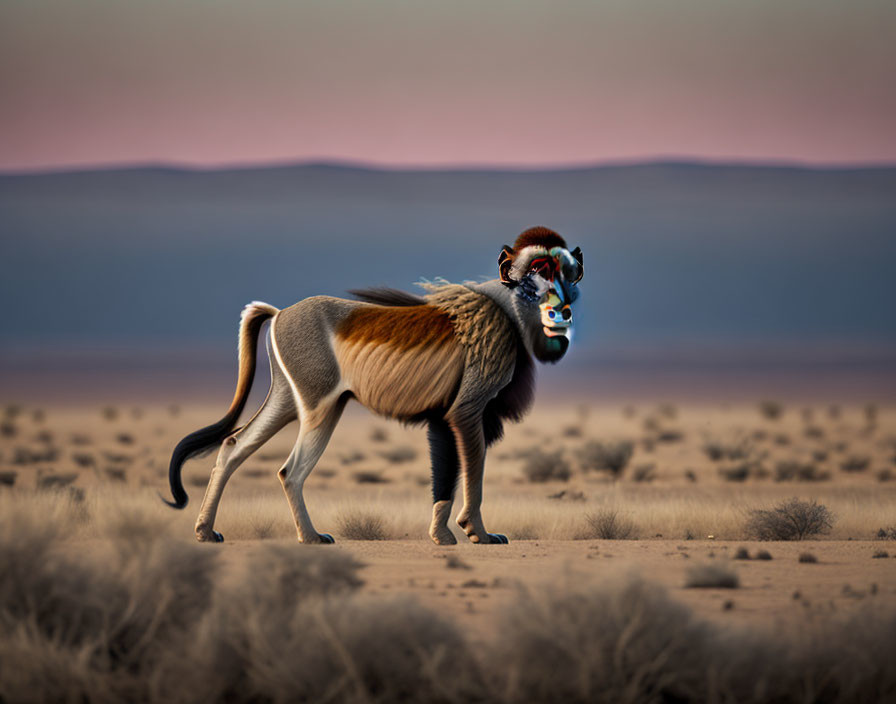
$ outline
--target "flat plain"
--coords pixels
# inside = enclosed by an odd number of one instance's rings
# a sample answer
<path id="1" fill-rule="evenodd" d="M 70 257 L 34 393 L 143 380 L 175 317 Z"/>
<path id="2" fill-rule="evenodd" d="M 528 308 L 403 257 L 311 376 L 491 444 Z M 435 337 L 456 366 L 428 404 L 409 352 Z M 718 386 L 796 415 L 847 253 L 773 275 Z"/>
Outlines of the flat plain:
<path id="1" fill-rule="evenodd" d="M 486 468 L 484 514 L 488 530 L 509 535 L 509 546 L 472 546 L 458 530 L 458 546 L 433 546 L 426 533 L 429 522 L 428 456 L 424 431 L 373 417 L 357 406 L 349 409 L 306 487 L 306 500 L 317 529 L 335 535 L 338 544 L 312 549 L 344 552 L 361 562 L 362 593 L 406 596 L 466 624 L 472 632 L 488 632 L 501 608 L 528 588 L 570 589 L 639 575 L 662 586 L 701 616 L 738 626 L 777 627 L 856 611 L 872 603 L 896 610 L 896 411 L 889 407 L 773 402 L 730 404 L 565 404 L 540 401 L 525 422 L 507 427 L 506 437 L 490 450 Z M 9 406 L 3 411 L 0 505 L 65 519 L 67 540 L 86 548 L 133 521 L 151 524 L 174 540 L 192 540 L 192 525 L 215 454 L 188 462 L 183 476 L 192 501 L 184 511 L 170 510 L 158 498 L 167 494 L 167 461 L 173 445 L 185 434 L 216 419 L 221 410 L 207 404 L 183 407 L 136 407 Z M 295 425 L 285 428 L 237 471 L 223 496 L 216 527 L 226 536 L 224 545 L 203 545 L 233 571 L 263 545 L 295 545 L 291 516 L 276 474 L 295 440 Z M 801 540 L 758 540 L 749 523 L 756 510 L 771 510 L 792 498 L 826 507 L 831 524 Z M 736 575 L 737 587 L 688 587 L 701 567 Z"/>

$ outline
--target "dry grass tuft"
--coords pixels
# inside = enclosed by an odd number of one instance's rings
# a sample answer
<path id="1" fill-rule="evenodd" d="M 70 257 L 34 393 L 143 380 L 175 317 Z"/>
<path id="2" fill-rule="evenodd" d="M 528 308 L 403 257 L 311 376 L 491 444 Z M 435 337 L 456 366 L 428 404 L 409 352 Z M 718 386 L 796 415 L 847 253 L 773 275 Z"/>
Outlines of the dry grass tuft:
<path id="1" fill-rule="evenodd" d="M 357 483 L 362 484 L 382 484 L 389 483 L 391 480 L 383 476 L 383 471 L 359 471 L 352 474 L 352 476 Z"/>
<path id="2" fill-rule="evenodd" d="M 571 469 L 568 461 L 564 458 L 562 449 L 554 452 L 546 452 L 538 448 L 531 448 L 526 454 L 522 471 L 527 480 L 534 483 L 541 483 L 551 481 L 568 481 L 571 475 Z"/>
<path id="3" fill-rule="evenodd" d="M 585 539 L 623 540 L 635 537 L 635 530 L 633 521 L 629 518 L 621 515 L 614 509 L 604 509 L 585 515 L 586 526 L 576 538 Z"/>
<path id="4" fill-rule="evenodd" d="M 414 448 L 407 446 L 400 446 L 387 450 L 380 451 L 378 454 L 383 458 L 390 462 L 398 464 L 412 461 L 417 458 L 418 452 Z"/>
<path id="5" fill-rule="evenodd" d="M 771 510 L 758 509 L 751 511 L 744 530 L 748 536 L 760 540 L 799 540 L 816 535 L 826 534 L 832 529 L 834 517 L 826 507 L 814 501 L 804 501 L 793 498 L 779 504 Z"/>
<path id="6" fill-rule="evenodd" d="M 780 402 L 772 400 L 764 400 L 759 403 L 759 413 L 765 418 L 769 420 L 778 420 L 782 415 L 785 407 Z"/>
<path id="7" fill-rule="evenodd" d="M 818 562 L 818 558 L 814 554 L 807 552 L 801 552 L 798 557 L 798 563 L 808 563 L 813 564 Z"/>
<path id="8" fill-rule="evenodd" d="M 739 587 L 739 576 L 727 564 L 716 562 L 694 564 L 688 567 L 686 574 L 685 588 L 719 588 L 734 589 Z"/>
<path id="9" fill-rule="evenodd" d="M 763 560 L 765 561 L 774 559 L 769 551 L 763 549 L 758 551 L 755 559 L 759 560 Z"/>
<path id="10" fill-rule="evenodd" d="M 751 459 L 755 453 L 755 448 L 751 440 L 747 438 L 741 438 L 731 441 L 727 441 L 716 438 L 708 438 L 703 442 L 702 450 L 710 460 L 715 461 L 729 460 L 732 461 Z"/>
<path id="11" fill-rule="evenodd" d="M 831 479 L 831 473 L 818 469 L 813 463 L 802 462 L 790 460 L 784 460 L 777 463 L 775 471 L 775 481 L 787 481 L 794 480 L 814 482 L 815 481 L 826 481 Z"/>
<path id="12" fill-rule="evenodd" d="M 379 515 L 366 511 L 351 509 L 337 518 L 338 535 L 350 540 L 364 540 L 368 541 L 379 540 L 387 540 L 389 536 L 385 520 Z"/>
<path id="13" fill-rule="evenodd" d="M 359 592 L 358 563 L 342 551 L 302 545 L 266 545 L 248 554 L 244 568 L 222 579 L 218 549 L 170 539 L 156 520 L 140 519 L 124 509 L 118 521 L 108 520 L 98 541 L 65 540 L 71 521 L 61 514 L 35 522 L 32 511 L 13 508 L 0 516 L 0 701 L 167 702 L 215 701 L 242 702 L 323 701 L 342 704 L 430 701 L 445 704 L 500 701 L 506 704 L 602 701 L 883 701 L 896 687 L 891 660 L 896 646 L 896 616 L 869 610 L 848 621 L 831 621 L 795 635 L 726 630 L 698 619 L 662 589 L 637 579 L 574 590 L 553 584 L 542 591 L 524 591 L 508 605 L 501 622 L 484 641 L 411 601 L 370 598 Z M 482 589 L 483 580 L 466 580 L 463 588 Z M 447 566 L 466 567 L 454 554 L 448 554 Z"/>
<path id="14" fill-rule="evenodd" d="M 736 550 L 734 556 L 733 554 L 733 559 L 738 560 L 747 560 L 751 559 L 748 551 L 746 547 L 741 546 Z"/>
<path id="15" fill-rule="evenodd" d="M 852 473 L 862 472 L 868 469 L 871 460 L 870 457 L 862 455 L 851 455 L 843 460 L 840 465 L 841 469 L 845 472 Z"/>
<path id="16" fill-rule="evenodd" d="M 383 443 L 388 441 L 388 433 L 386 429 L 380 426 L 374 426 L 371 430 L 369 434 L 369 438 L 371 442 L 378 443 Z"/>
<path id="17" fill-rule="evenodd" d="M 458 556 L 455 554 L 449 554 L 446 558 L 446 568 L 451 569 L 472 570 L 472 566 L 465 562 Z"/>
<path id="18" fill-rule="evenodd" d="M 630 441 L 608 442 L 590 441 L 579 451 L 579 461 L 583 471 L 606 471 L 615 479 L 620 478 L 634 453 L 634 444 Z"/>
<path id="19" fill-rule="evenodd" d="M 46 474 L 38 477 L 37 484 L 37 488 L 43 490 L 62 489 L 71 485 L 77 480 L 79 475 L 76 473 L 68 473 L 66 474 Z"/>
<path id="20" fill-rule="evenodd" d="M 634 466 L 632 473 L 632 481 L 647 483 L 651 482 L 656 478 L 655 467 L 655 463 L 646 463 Z"/>

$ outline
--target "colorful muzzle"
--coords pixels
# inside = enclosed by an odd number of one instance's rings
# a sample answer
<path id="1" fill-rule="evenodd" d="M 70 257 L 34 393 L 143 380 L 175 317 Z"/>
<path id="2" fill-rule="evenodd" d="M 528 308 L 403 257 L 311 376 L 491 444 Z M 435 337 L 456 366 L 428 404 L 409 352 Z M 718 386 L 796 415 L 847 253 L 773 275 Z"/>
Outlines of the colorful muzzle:
<path id="1" fill-rule="evenodd" d="M 569 303 L 565 299 L 562 286 L 553 285 L 549 290 L 542 302 L 540 303 L 541 317 L 545 335 L 549 337 L 562 336 L 568 337 L 572 323 L 572 311 Z"/>

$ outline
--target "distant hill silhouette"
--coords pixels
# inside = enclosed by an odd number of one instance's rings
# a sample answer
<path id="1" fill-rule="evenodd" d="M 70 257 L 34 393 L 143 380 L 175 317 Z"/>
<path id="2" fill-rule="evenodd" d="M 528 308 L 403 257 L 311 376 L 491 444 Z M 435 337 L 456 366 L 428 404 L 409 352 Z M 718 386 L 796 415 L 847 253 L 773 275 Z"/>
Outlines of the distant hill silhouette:
<path id="1" fill-rule="evenodd" d="M 42 174 L 0 175 L 0 291 L 5 302 L 0 342 L 5 345 L 150 342 L 178 345 L 233 343 L 240 306 L 257 298 L 283 307 L 314 293 L 341 295 L 349 287 L 389 285 L 411 290 L 418 277 L 458 280 L 495 276 L 499 247 L 531 224 L 551 225 L 584 250 L 586 267 L 578 340 L 587 349 L 687 349 L 692 345 L 800 345 L 809 350 L 835 343 L 845 348 L 896 343 L 896 168 L 831 169 L 690 163 L 649 163 L 554 171 L 381 170 L 341 165 L 317 164 L 209 171 L 157 167 Z"/>

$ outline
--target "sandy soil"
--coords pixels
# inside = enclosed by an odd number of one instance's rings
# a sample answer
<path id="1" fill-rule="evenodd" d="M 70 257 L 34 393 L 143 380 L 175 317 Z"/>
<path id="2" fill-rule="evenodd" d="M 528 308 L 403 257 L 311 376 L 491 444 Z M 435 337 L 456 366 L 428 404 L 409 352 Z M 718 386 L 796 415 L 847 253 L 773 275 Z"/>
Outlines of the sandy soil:
<path id="1" fill-rule="evenodd" d="M 811 541 L 798 543 L 647 540 L 607 541 L 520 541 L 504 546 L 481 547 L 468 544 L 442 548 L 420 540 L 404 541 L 344 541 L 335 546 L 314 547 L 348 552 L 365 566 L 361 572 L 366 593 L 409 596 L 440 613 L 464 622 L 469 628 L 484 631 L 494 627 L 496 617 L 519 588 L 575 588 L 636 575 L 664 585 L 676 599 L 690 606 L 698 614 L 726 624 L 771 628 L 801 623 L 807 616 L 816 618 L 848 613 L 870 603 L 896 609 L 896 550 L 890 550 L 888 559 L 871 557 L 883 548 L 879 541 Z M 686 588 L 687 571 L 694 563 L 722 562 L 737 573 L 741 585 L 736 589 Z M 228 565 L 235 569 L 258 544 L 254 541 L 240 541 L 219 546 Z M 761 549 L 771 552 L 773 560 L 731 560 L 727 558 L 743 545 L 752 557 Z M 799 563 L 798 556 L 806 551 L 816 556 L 818 563 Z"/>
<path id="2" fill-rule="evenodd" d="M 424 432 L 377 419 L 358 408 L 348 411 L 306 487 L 306 500 L 317 529 L 336 534 L 336 546 L 308 548 L 347 551 L 363 563 L 366 592 L 408 595 L 477 629 L 488 628 L 518 587 L 585 585 L 634 573 L 662 584 L 699 613 L 725 623 L 768 627 L 847 612 L 872 602 L 896 608 L 896 540 L 874 540 L 880 529 L 896 526 L 896 408 L 784 405 L 781 417 L 769 418 L 754 404 L 575 405 L 540 402 L 523 424 L 508 427 L 507 437 L 491 450 L 486 469 L 484 513 L 488 529 L 509 534 L 511 545 L 435 547 L 426 536 L 429 521 L 428 458 Z M 47 406 L 5 409 L 0 447 L 0 471 L 13 480 L 0 487 L 0 502 L 46 507 L 74 499 L 84 514 L 71 535 L 88 539 L 99 536 L 121 512 L 165 522 L 174 535 L 189 539 L 213 457 L 188 462 L 183 477 L 193 500 L 184 512 L 173 512 L 158 501 L 158 492 L 167 495 L 167 462 L 174 444 L 185 434 L 217 418 L 223 409 L 210 406 L 83 408 Z M 276 473 L 295 440 L 295 428 L 287 428 L 254 455 L 232 478 L 220 507 L 218 525 L 228 542 L 211 546 L 235 570 L 256 546 L 273 541 L 294 544 L 294 528 Z M 770 506 L 793 495 L 825 504 L 836 515 L 832 532 L 809 541 L 759 543 L 746 540 L 743 522 L 751 509 Z M 581 455 L 588 442 L 632 441 L 634 450 L 627 467 L 615 481 L 604 471 L 587 470 Z M 702 562 L 724 562 L 741 579 L 738 589 L 685 589 L 688 568 Z M 633 525 L 630 540 L 578 540 L 590 514 L 611 509 Z M 534 450 L 557 453 L 571 474 L 566 481 L 529 482 L 524 471 Z M 353 541 L 344 520 L 352 515 L 372 516 L 381 522 L 381 540 Z M 812 481 L 780 477 L 780 466 L 790 461 L 815 468 Z M 747 449 L 745 458 L 713 460 L 706 450 L 710 443 Z M 734 552 L 743 545 L 753 557 L 760 548 L 770 551 L 773 560 L 733 560 Z M 731 481 L 729 471 L 745 463 L 750 469 L 743 481 Z M 817 556 L 817 563 L 797 562 L 803 551 Z"/>

